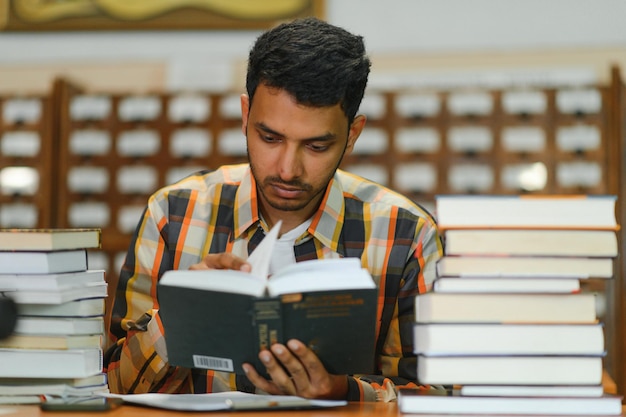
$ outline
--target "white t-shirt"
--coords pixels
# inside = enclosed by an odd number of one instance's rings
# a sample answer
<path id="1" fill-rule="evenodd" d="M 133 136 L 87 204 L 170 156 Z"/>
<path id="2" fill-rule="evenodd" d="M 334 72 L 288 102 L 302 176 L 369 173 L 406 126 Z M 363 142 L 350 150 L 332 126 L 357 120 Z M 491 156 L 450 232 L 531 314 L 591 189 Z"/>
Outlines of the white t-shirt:
<path id="1" fill-rule="evenodd" d="M 309 219 L 295 228 L 289 231 L 278 238 L 272 254 L 269 271 L 270 276 L 283 268 L 296 262 L 294 251 L 294 246 L 296 239 L 300 237 L 308 228 L 313 219 Z"/>

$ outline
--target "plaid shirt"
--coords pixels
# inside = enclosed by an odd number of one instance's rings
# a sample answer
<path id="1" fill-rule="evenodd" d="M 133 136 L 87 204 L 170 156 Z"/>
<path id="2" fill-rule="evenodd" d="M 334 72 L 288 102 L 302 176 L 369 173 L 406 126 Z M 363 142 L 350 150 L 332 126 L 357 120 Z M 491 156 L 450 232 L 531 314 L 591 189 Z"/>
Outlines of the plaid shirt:
<path id="1" fill-rule="evenodd" d="M 231 252 L 245 259 L 261 239 L 266 228 L 260 219 L 255 183 L 248 164 L 224 167 L 212 172 L 200 172 L 159 191 L 152 196 L 134 235 L 120 275 L 113 311 L 110 336 L 114 342 L 104 357 L 111 392 L 123 393 L 160 392 L 181 393 L 199 393 L 235 390 L 254 392 L 255 388 L 245 377 L 223 372 L 168 366 L 162 326 L 158 315 L 157 284 L 164 271 L 175 269 L 187 269 L 209 253 Z M 349 401 L 394 400 L 398 388 L 420 388 L 416 383 L 417 362 L 413 350 L 414 301 L 416 295 L 427 291 L 435 276 L 435 264 L 442 254 L 441 240 L 434 221 L 424 209 L 402 196 L 379 185 L 339 170 L 332 180 L 308 230 L 296 242 L 294 248 L 296 260 L 336 257 L 358 257 L 379 286 L 376 356 L 378 375 L 349 376 Z"/>

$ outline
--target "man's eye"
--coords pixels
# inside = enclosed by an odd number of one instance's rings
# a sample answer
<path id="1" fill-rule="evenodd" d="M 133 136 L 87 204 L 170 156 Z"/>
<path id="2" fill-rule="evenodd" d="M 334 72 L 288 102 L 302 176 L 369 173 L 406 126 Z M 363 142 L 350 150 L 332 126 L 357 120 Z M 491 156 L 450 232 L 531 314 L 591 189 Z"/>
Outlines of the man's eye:
<path id="1" fill-rule="evenodd" d="M 279 141 L 280 140 L 272 136 L 265 135 L 261 135 L 262 140 L 269 143 L 274 143 Z"/>
<path id="2" fill-rule="evenodd" d="M 310 149 L 316 152 L 322 152 L 328 149 L 328 145 L 316 144 L 310 144 L 308 145 Z"/>

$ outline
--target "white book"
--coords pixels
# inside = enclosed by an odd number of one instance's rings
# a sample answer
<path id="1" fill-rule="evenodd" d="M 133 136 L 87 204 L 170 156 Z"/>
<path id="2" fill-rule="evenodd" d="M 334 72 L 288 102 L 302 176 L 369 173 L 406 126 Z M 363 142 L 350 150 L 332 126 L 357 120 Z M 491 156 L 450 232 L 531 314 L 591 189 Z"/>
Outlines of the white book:
<path id="1" fill-rule="evenodd" d="M 104 330 L 104 321 L 103 317 L 74 318 L 70 317 L 44 317 L 18 316 L 15 331 L 16 334 L 30 335 L 80 335 L 103 334 Z"/>
<path id="2" fill-rule="evenodd" d="M 615 211 L 617 197 L 609 195 L 536 195 L 530 196 L 508 195 L 437 195 L 436 200 L 436 207 L 435 212 L 439 227 L 443 230 L 469 228 L 501 228 L 594 229 L 617 230 L 617 223 Z"/>
<path id="3" fill-rule="evenodd" d="M 416 296 L 415 307 L 415 322 L 422 323 L 591 323 L 597 323 L 596 296 L 592 293 L 562 294 L 498 293 L 448 293 L 431 291 Z"/>
<path id="4" fill-rule="evenodd" d="M 8 378 L 10 377 L 0 378 L 0 395 L 23 394 L 28 394 L 33 393 L 33 387 L 58 387 L 85 388 L 98 387 L 104 385 L 106 386 L 108 381 L 106 373 L 98 373 L 87 377 L 71 378 L 30 378 L 24 377 Z"/>
<path id="5" fill-rule="evenodd" d="M 99 385 L 79 387 L 74 387 L 63 384 L 54 384 L 54 383 L 35 385 L 21 385 L 17 386 L 3 385 L 0 380 L 0 396 L 15 396 L 38 395 L 57 396 L 61 397 L 74 396 L 91 396 L 97 393 L 109 393 L 108 385 L 105 383 Z"/>
<path id="6" fill-rule="evenodd" d="M 42 274 L 68 272 L 83 271 L 88 269 L 87 258 L 87 251 L 84 249 L 76 250 L 48 251 L 0 251 L 0 273 L 5 274 Z"/>
<path id="7" fill-rule="evenodd" d="M 36 303 L 43 304 L 59 304 L 85 298 L 103 298 L 107 296 L 107 284 L 98 282 L 80 287 L 66 288 L 54 290 L 45 290 L 41 291 L 33 290 L 28 290 L 8 291 L 3 293 L 8 297 L 12 298 L 16 304 L 32 304 Z"/>
<path id="8" fill-rule="evenodd" d="M 38 274 L 0 274 L 0 290 L 21 291 L 33 291 L 58 290 L 81 287 L 90 285 L 105 284 L 105 270 L 89 270 L 64 273 Z"/>
<path id="9" fill-rule="evenodd" d="M 480 229 L 456 229 L 444 231 L 444 252 L 448 255 L 460 255 L 483 256 L 495 255 L 510 256 L 548 256 L 615 257 L 618 253 L 617 233 L 613 230 L 580 230 L 566 229 L 562 230 L 540 229 L 509 229 L 484 228 Z"/>
<path id="10" fill-rule="evenodd" d="M 462 277 L 439 277 L 434 281 L 433 288 L 434 292 L 465 293 L 575 293 L 580 291 L 580 280 L 577 278 L 556 278 L 552 277 L 548 278 L 508 277 L 478 277 L 464 276 Z"/>
<path id="11" fill-rule="evenodd" d="M 621 396 L 609 395 L 604 395 L 600 397 L 531 397 L 477 396 L 445 395 L 430 393 L 424 393 L 414 390 L 401 390 L 398 399 L 398 408 L 400 413 L 427 414 L 480 415 L 549 415 L 606 416 L 613 415 L 618 416 L 622 414 Z"/>
<path id="12" fill-rule="evenodd" d="M 539 386 L 521 385 L 464 385 L 459 390 L 459 394 L 467 396 L 498 396 L 521 397 L 601 397 L 604 393 L 604 389 L 602 385 L 543 385 Z"/>
<path id="13" fill-rule="evenodd" d="M 449 256 L 445 255 L 437 263 L 436 267 L 438 276 L 467 276 L 520 277 L 524 276 L 531 277 L 577 277 L 581 279 L 590 278 L 613 278 L 613 258 L 572 257 L 493 256 Z"/>
<path id="14" fill-rule="evenodd" d="M 430 323 L 426 324 L 416 323 L 414 327 L 414 352 L 418 354 L 433 355 L 603 355 L 605 351 L 603 325 L 599 324 L 534 324 L 456 323 Z"/>
<path id="15" fill-rule="evenodd" d="M 19 377 L 28 378 L 82 378 L 101 373 L 103 369 L 102 349 L 80 349 L 58 350 L 28 349 L 0 349 L 0 378 L 15 378 Z"/>
<path id="16" fill-rule="evenodd" d="M 19 405 L 32 404 L 38 404 L 42 402 L 42 396 L 35 394 L 28 395 L 24 394 L 25 395 L 10 395 L 6 396 L 0 395 L 0 405 L 16 405 L 21 404 Z"/>
<path id="17" fill-rule="evenodd" d="M 486 356 L 434 356 L 418 355 L 417 375 L 420 384 L 446 385 L 596 385 L 601 383 L 603 371 L 602 356 L 504 356 L 500 355 Z"/>
<path id="18" fill-rule="evenodd" d="M 105 302 L 103 297 L 94 298 L 80 299 L 58 304 L 44 304 L 38 303 L 17 304 L 18 315 L 23 316 L 38 316 L 61 317 L 92 317 L 103 316 L 105 312 Z"/>

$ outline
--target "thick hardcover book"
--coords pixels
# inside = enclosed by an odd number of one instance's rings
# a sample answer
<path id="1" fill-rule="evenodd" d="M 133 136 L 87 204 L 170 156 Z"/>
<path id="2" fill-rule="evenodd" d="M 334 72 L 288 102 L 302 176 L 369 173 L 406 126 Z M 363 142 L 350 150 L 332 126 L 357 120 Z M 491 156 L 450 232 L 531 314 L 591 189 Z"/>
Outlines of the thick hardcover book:
<path id="1" fill-rule="evenodd" d="M 504 355 L 482 356 L 458 356 L 418 355 L 418 381 L 423 384 L 442 385 L 596 385 L 601 383 L 603 371 L 602 356 L 508 356 Z"/>
<path id="2" fill-rule="evenodd" d="M 98 373 L 87 377 L 73 378 L 29 378 L 25 377 L 5 378 L 0 378 L 0 395 L 46 393 L 45 390 L 50 390 L 83 389 L 97 389 L 103 386 L 107 386 L 108 379 L 106 373 Z M 50 395 L 63 395 L 61 394 L 56 394 L 50 391 Z"/>
<path id="3" fill-rule="evenodd" d="M 49 350 L 41 349 L 0 349 L 0 378 L 82 378 L 101 373 L 103 369 L 102 349 L 86 349 Z"/>
<path id="4" fill-rule="evenodd" d="M 88 270 L 87 255 L 87 249 L 77 249 L 75 250 L 49 251 L 0 251 L 0 274 L 41 274 L 83 271 Z"/>
<path id="5" fill-rule="evenodd" d="M 618 230 L 615 210 L 617 197 L 610 195 L 546 195 L 524 196 L 482 195 L 437 195 L 436 200 L 436 207 L 435 211 L 439 226 L 441 230 L 471 228 L 523 228 Z"/>
<path id="6" fill-rule="evenodd" d="M 12 404 L 10 405 L 38 404 L 42 402 L 42 398 L 46 398 L 41 395 L 37 395 L 33 394 L 34 395 L 18 395 L 0 396 L 0 405 L 7 405 Z"/>
<path id="7" fill-rule="evenodd" d="M 103 348 L 103 335 L 99 334 L 85 335 L 38 335 L 34 334 L 28 335 L 23 335 L 15 334 L 7 338 L 0 340 L 0 348 L 19 349 L 74 349 L 99 348 Z"/>
<path id="8" fill-rule="evenodd" d="M 103 282 L 92 285 L 86 285 L 79 287 L 37 291 L 31 290 L 5 291 L 4 295 L 13 299 L 18 304 L 31 304 L 35 303 L 48 304 L 60 304 L 80 299 L 103 298 L 107 296 L 107 284 Z"/>
<path id="9" fill-rule="evenodd" d="M 243 373 L 242 363 L 252 363 L 261 374 L 265 369 L 258 359 L 258 352 L 274 343 L 284 343 L 293 338 L 304 342 L 315 352 L 331 374 L 372 373 L 375 367 L 374 358 L 378 290 L 369 272 L 362 267 L 359 258 L 313 260 L 292 264 L 267 279 L 267 268 L 278 229 L 275 227 L 248 259 L 253 264 L 252 273 L 228 270 L 182 271 L 167 271 L 158 284 L 159 313 L 163 324 L 169 361 L 173 365 Z"/>
<path id="10" fill-rule="evenodd" d="M 103 334 L 104 330 L 104 320 L 102 316 L 90 317 L 47 317 L 25 316 L 18 316 L 15 330 L 15 334 L 28 335 L 80 335 Z"/>
<path id="11" fill-rule="evenodd" d="M 422 392 L 411 390 L 400 390 L 398 397 L 398 410 L 402 413 L 472 415 L 581 415 L 589 416 L 596 415 L 606 416 L 611 415 L 621 415 L 622 409 L 621 401 L 622 397 L 608 394 L 598 397 L 564 397 L 528 396 L 524 397 L 516 396 L 466 396 L 453 392 L 443 395 L 438 393 Z"/>
<path id="12" fill-rule="evenodd" d="M 415 321 L 419 323 L 588 323 L 596 323 L 597 319 L 595 295 L 591 293 L 563 294 L 501 293 L 452 293 L 430 292 L 423 294 L 417 295 L 415 305 Z"/>
<path id="13" fill-rule="evenodd" d="M 100 393 L 109 393 L 106 374 L 102 373 L 84 378 L 71 379 L 49 378 L 0 378 L 0 396 L 7 398 L 12 397 L 32 396 L 75 397 L 88 397 Z"/>
<path id="14" fill-rule="evenodd" d="M 516 397 L 601 397 L 604 393 L 604 387 L 600 384 L 595 385 L 541 385 L 537 386 L 527 385 L 462 385 L 458 391 L 461 395 L 468 396 L 493 396 Z"/>
<path id="15" fill-rule="evenodd" d="M 580 292 L 580 280 L 577 278 L 549 277 L 534 277 L 532 278 L 520 276 L 516 277 L 498 277 L 490 276 L 486 277 L 473 276 L 439 277 L 435 279 L 433 286 L 434 292 L 461 293 L 573 293 Z"/>
<path id="16" fill-rule="evenodd" d="M 87 270 L 85 271 L 63 273 L 37 274 L 0 274 L 0 290 L 31 291 L 52 291 L 73 288 L 80 288 L 88 286 L 95 286 L 100 284 L 105 285 L 105 270 Z"/>
<path id="17" fill-rule="evenodd" d="M 577 277 L 581 279 L 590 278 L 613 278 L 613 258 L 573 257 L 525 256 L 450 256 L 446 255 L 437 262 L 437 276 L 473 276 L 518 277 L 522 276 L 531 277 Z"/>
<path id="18" fill-rule="evenodd" d="M 96 228 L 78 228 L 68 229 L 59 228 L 55 229 L 0 229 L 0 250 L 16 250 L 46 251 L 91 248 L 99 248 L 101 244 L 101 230 Z"/>
<path id="19" fill-rule="evenodd" d="M 447 230 L 444 235 L 444 252 L 448 255 L 473 255 L 528 256 L 609 257 L 614 257 L 618 255 L 617 233 L 612 230 L 569 230 L 533 229 L 469 229 Z"/>
<path id="20" fill-rule="evenodd" d="M 67 317 L 90 317 L 103 316 L 105 312 L 105 303 L 104 298 L 86 298 L 67 302 L 59 304 L 43 304 L 39 302 L 32 304 L 17 304 L 18 315 L 25 316 Z"/>
<path id="21" fill-rule="evenodd" d="M 605 351 L 603 324 L 508 324 L 480 323 L 415 323 L 414 328 L 414 352 L 420 354 L 437 355 L 603 355 Z"/>

